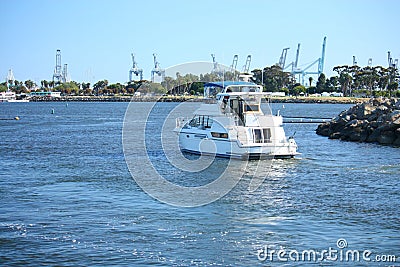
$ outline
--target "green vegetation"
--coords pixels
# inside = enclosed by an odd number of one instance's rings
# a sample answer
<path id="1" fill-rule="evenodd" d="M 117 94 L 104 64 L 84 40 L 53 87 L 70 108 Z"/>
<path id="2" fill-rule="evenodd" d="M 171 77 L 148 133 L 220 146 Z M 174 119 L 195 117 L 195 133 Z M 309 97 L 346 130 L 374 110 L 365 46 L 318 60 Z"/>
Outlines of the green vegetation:
<path id="1" fill-rule="evenodd" d="M 360 92 L 364 92 L 368 96 L 390 96 L 398 93 L 395 91 L 398 89 L 399 75 L 398 70 L 392 67 L 386 68 L 379 66 L 373 67 L 369 66 L 362 68 L 356 65 L 352 66 L 343 65 L 345 66 L 338 66 L 333 68 L 339 75 L 338 79 L 341 91 L 346 96 L 351 96 Z"/>
<path id="2" fill-rule="evenodd" d="M 264 85 L 264 91 L 275 92 L 285 92 L 286 94 L 295 96 L 328 92 L 342 92 L 344 96 L 373 97 L 383 96 L 388 97 L 393 96 L 400 97 L 399 84 L 399 74 L 398 70 L 392 67 L 386 68 L 379 66 L 369 66 L 362 68 L 358 66 L 337 66 L 332 69 L 339 75 L 327 78 L 323 72 L 317 79 L 315 86 L 312 87 L 313 77 L 308 77 L 309 85 L 302 85 L 296 82 L 295 78 L 288 72 L 283 71 L 281 67 L 274 65 L 261 69 L 255 69 L 250 72 L 253 74 L 253 82 Z M 175 78 L 167 76 L 162 83 L 152 83 L 146 80 L 129 82 L 124 84 L 119 83 L 109 84 L 108 80 L 99 80 L 92 87 L 90 83 L 79 83 L 74 81 L 62 83 L 44 80 L 40 81 L 40 86 L 31 80 L 23 81 L 15 81 L 10 84 L 10 89 L 18 94 L 39 91 L 58 91 L 65 95 L 89 96 L 94 95 L 98 96 L 127 95 L 132 95 L 136 92 L 140 92 L 140 94 L 155 94 L 160 95 L 164 94 L 177 95 L 202 95 L 204 90 L 204 83 L 207 82 L 227 80 L 237 80 L 238 76 L 237 72 L 232 72 L 226 71 L 223 78 L 215 73 L 200 74 L 200 77 L 192 74 L 181 75 L 178 71 Z M 6 81 L 0 85 L 0 92 L 7 90 Z"/>

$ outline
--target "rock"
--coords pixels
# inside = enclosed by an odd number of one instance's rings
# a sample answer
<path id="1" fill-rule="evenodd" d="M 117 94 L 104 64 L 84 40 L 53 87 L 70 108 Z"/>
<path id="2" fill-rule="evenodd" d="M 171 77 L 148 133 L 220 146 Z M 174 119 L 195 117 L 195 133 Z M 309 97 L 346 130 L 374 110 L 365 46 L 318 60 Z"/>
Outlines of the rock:
<path id="1" fill-rule="evenodd" d="M 381 144 L 385 144 L 386 145 L 391 144 L 395 141 L 396 137 L 394 132 L 392 131 L 383 131 L 385 132 L 381 132 L 381 134 L 377 137 L 377 141 Z"/>
<path id="2" fill-rule="evenodd" d="M 400 147 L 400 137 L 397 137 L 393 143 L 391 143 L 395 146 Z"/>
<path id="3" fill-rule="evenodd" d="M 395 104 L 395 109 L 400 110 L 400 101 L 398 98 Z"/>
<path id="4" fill-rule="evenodd" d="M 355 113 L 354 113 L 349 116 L 354 115 L 355 115 L 357 119 L 365 119 L 369 117 L 374 109 L 375 109 L 371 104 L 367 103 L 362 103 L 361 105 L 355 107 L 359 107 L 355 109 Z"/>
<path id="5" fill-rule="evenodd" d="M 387 100 L 383 101 L 382 105 L 385 106 L 389 109 L 391 109 L 393 107 L 393 103 L 391 99 L 385 99 Z"/>
<path id="6" fill-rule="evenodd" d="M 348 122 L 348 121 L 342 118 L 339 119 L 339 120 L 334 123 L 331 123 L 329 129 L 330 133 L 338 132 L 341 131 Z"/>
<path id="7" fill-rule="evenodd" d="M 354 119 L 345 124 L 346 127 L 354 127 L 358 125 L 359 123 L 360 122 L 356 119 Z"/>
<path id="8" fill-rule="evenodd" d="M 318 127 L 316 131 L 317 134 L 320 135 L 325 136 L 329 136 L 329 128 L 330 124 L 327 122 L 325 123 L 321 123 L 323 124 L 318 125 Z"/>
<path id="9" fill-rule="evenodd" d="M 385 112 L 389 109 L 388 107 L 384 105 L 381 105 L 377 107 L 376 110 L 378 113 L 379 114 L 384 114 L 388 112 Z"/>
<path id="10" fill-rule="evenodd" d="M 395 110 L 389 114 L 389 121 L 392 121 L 393 122 L 399 119 L 400 117 L 400 110 Z"/>
<path id="11" fill-rule="evenodd" d="M 373 128 L 378 128 L 380 125 L 380 123 L 376 121 L 373 121 L 369 123 L 369 126 Z"/>
<path id="12" fill-rule="evenodd" d="M 371 129 L 366 128 L 364 129 L 360 132 L 360 136 L 359 141 L 361 142 L 365 142 L 369 136 L 371 131 L 369 130 Z"/>
<path id="13" fill-rule="evenodd" d="M 353 141 L 360 141 L 361 137 L 361 132 L 362 132 L 361 128 L 356 128 L 356 129 L 348 134 L 348 140 Z"/>
<path id="14" fill-rule="evenodd" d="M 400 128 L 399 128 L 395 130 L 395 135 L 398 137 L 400 137 Z"/>
<path id="15" fill-rule="evenodd" d="M 368 142 L 373 143 L 377 142 L 377 139 L 379 135 L 380 134 L 376 134 L 374 130 L 366 139 L 365 141 Z"/>
<path id="16" fill-rule="evenodd" d="M 342 135 L 340 132 L 337 132 L 333 133 L 329 135 L 329 139 L 339 139 L 343 136 Z"/>
<path id="17" fill-rule="evenodd" d="M 368 102 L 361 103 L 353 106 L 346 111 L 343 111 L 331 121 L 320 124 L 316 130 L 317 134 L 327 136 L 331 139 L 337 139 L 361 142 L 376 142 L 387 145 L 394 144 L 392 145 L 400 146 L 400 99 L 389 99 L 379 98 L 377 99 L 373 99 Z"/>
<path id="18" fill-rule="evenodd" d="M 370 122 L 375 121 L 376 121 L 378 117 L 379 116 L 375 113 L 377 112 L 373 113 L 366 119 Z"/>

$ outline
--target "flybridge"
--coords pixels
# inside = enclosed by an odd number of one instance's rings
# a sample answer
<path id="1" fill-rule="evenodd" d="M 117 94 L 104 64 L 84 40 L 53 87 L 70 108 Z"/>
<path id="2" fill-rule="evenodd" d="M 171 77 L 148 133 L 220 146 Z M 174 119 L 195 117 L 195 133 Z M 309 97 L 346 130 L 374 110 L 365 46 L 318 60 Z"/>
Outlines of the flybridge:
<path id="1" fill-rule="evenodd" d="M 218 94 L 224 93 L 234 95 L 234 93 L 261 93 L 262 91 L 262 87 L 256 84 L 251 82 L 235 81 L 227 81 L 225 82 L 210 82 L 205 84 L 204 87 L 204 97 L 207 98 L 216 98 Z"/>

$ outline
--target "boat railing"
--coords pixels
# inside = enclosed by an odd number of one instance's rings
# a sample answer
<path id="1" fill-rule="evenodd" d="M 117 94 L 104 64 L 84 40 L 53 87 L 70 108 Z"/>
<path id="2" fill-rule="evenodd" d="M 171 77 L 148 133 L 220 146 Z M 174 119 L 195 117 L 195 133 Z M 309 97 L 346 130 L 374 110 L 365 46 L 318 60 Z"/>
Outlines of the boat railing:
<path id="1" fill-rule="evenodd" d="M 176 120 L 176 128 L 181 128 L 192 118 L 186 117 L 177 117 Z"/>

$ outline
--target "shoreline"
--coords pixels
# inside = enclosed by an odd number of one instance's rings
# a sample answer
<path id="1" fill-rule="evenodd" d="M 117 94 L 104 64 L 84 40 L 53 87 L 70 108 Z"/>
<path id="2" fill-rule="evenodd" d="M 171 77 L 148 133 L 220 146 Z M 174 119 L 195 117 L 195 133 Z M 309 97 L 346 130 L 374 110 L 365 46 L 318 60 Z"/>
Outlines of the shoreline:
<path id="1" fill-rule="evenodd" d="M 148 97 L 116 96 L 65 96 L 59 98 L 37 97 L 31 98 L 29 102 L 158 102 L 184 102 L 188 101 L 193 102 L 202 102 L 204 97 L 190 96 L 152 96 Z M 269 98 L 271 103 L 308 103 L 331 104 L 354 104 L 366 102 L 371 98 L 338 97 L 291 97 L 287 96 L 285 97 L 273 97 Z"/>

